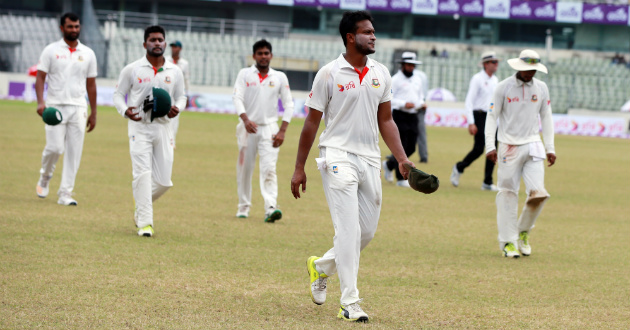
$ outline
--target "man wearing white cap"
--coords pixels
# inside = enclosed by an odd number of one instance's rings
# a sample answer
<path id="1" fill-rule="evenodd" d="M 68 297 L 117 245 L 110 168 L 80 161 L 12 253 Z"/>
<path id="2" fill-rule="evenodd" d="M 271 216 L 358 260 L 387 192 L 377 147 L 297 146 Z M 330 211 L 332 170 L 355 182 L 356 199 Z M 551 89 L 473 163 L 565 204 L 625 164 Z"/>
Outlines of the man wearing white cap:
<path id="1" fill-rule="evenodd" d="M 450 179 L 453 186 L 458 187 L 460 177 L 464 170 L 474 162 L 479 157 L 484 153 L 485 141 L 485 135 L 484 131 L 487 114 L 494 91 L 498 83 L 498 79 L 494 73 L 497 71 L 499 59 L 493 51 L 482 53 L 480 65 L 484 68 L 472 77 L 469 87 L 465 102 L 465 106 L 467 114 L 468 130 L 470 134 L 474 136 L 474 142 L 473 149 L 466 155 L 464 159 L 453 166 L 452 173 Z M 498 191 L 497 187 L 493 184 L 492 175 L 494 168 L 494 163 L 487 159 L 485 166 L 485 173 L 483 182 L 481 188 L 483 190 Z"/>
<path id="2" fill-rule="evenodd" d="M 416 60 L 416 54 L 412 52 L 404 52 L 401 59 L 396 61 L 401 63 L 401 68 L 392 78 L 392 117 L 398 128 L 402 145 L 405 151 L 407 157 L 414 153 L 419 131 L 418 128 L 418 111 L 427 109 L 424 98 L 422 78 L 414 72 L 417 65 L 422 63 Z M 400 172 L 397 160 L 393 156 L 389 156 L 386 161 L 382 162 L 386 180 L 393 183 L 393 170 L 396 173 L 397 185 L 403 187 L 409 187 L 408 181 L 404 179 Z"/>
<path id="3" fill-rule="evenodd" d="M 533 78 L 537 70 L 547 74 L 547 69 L 540 61 L 540 57 L 534 50 L 523 50 L 518 58 L 508 60 L 509 66 L 518 71 L 515 75 L 503 80 L 497 85 L 487 118 L 485 127 L 486 155 L 489 160 L 495 163 L 499 161 L 498 171 L 497 218 L 500 247 L 505 257 L 518 258 L 521 254 L 528 257 L 531 253 L 529 242 L 529 234 L 549 195 L 544 186 L 544 161 L 546 157 L 549 166 L 554 165 L 556 158 L 555 153 L 553 124 L 548 87 L 544 82 Z M 521 215 L 518 219 L 518 196 L 521 174 L 526 186 L 527 199 Z M 497 119 L 501 122 L 498 132 L 498 151 L 495 147 L 495 134 L 497 130 Z M 542 124 L 543 144 L 539 132 L 539 117 Z"/>

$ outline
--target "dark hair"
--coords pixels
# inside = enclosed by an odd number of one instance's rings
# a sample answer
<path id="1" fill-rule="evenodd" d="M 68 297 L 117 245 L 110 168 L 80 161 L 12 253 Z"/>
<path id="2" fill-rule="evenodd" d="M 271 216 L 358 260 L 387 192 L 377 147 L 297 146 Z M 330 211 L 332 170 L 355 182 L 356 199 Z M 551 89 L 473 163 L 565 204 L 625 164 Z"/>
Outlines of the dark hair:
<path id="1" fill-rule="evenodd" d="M 345 11 L 339 25 L 339 31 L 343 41 L 345 47 L 347 45 L 347 41 L 346 34 L 349 33 L 356 33 L 357 29 L 357 23 L 364 20 L 368 20 L 373 24 L 373 18 L 368 12 L 364 11 L 355 11 L 351 12 L 349 11 Z"/>
<path id="2" fill-rule="evenodd" d="M 272 45 L 267 40 L 263 39 L 262 39 L 258 41 L 253 45 L 253 54 L 255 54 L 258 49 L 264 48 L 268 48 L 271 53 L 272 51 Z"/>
<path id="3" fill-rule="evenodd" d="M 75 13 L 67 12 L 69 13 L 65 13 L 60 19 L 60 26 L 64 26 L 66 19 L 68 19 L 73 22 L 79 21 L 80 20 L 78 15 L 74 14 Z"/>
<path id="4" fill-rule="evenodd" d="M 144 36 L 144 41 L 146 42 L 149 37 L 151 33 L 161 33 L 165 39 L 165 32 L 164 28 L 158 25 L 153 25 L 155 26 L 150 26 L 145 29 Z"/>

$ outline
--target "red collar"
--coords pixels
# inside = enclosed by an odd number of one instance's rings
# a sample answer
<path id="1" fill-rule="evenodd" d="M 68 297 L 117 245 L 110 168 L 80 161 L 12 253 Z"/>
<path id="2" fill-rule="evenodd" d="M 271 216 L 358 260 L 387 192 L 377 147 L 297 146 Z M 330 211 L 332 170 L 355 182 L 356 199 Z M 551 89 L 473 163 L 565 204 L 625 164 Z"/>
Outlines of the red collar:
<path id="1" fill-rule="evenodd" d="M 69 50 L 71 55 L 73 55 L 71 54 L 77 50 L 78 49 L 74 48 L 68 47 Z"/>
<path id="2" fill-rule="evenodd" d="M 362 81 L 362 80 L 369 70 L 368 66 L 366 65 L 363 69 L 362 71 L 357 70 L 359 69 L 354 68 L 355 72 L 356 72 L 359 74 L 360 82 L 361 85 Z"/>
<path id="3" fill-rule="evenodd" d="M 261 73 L 259 72 L 258 74 L 260 82 L 261 84 L 269 75 L 268 73 L 263 77 Z"/>

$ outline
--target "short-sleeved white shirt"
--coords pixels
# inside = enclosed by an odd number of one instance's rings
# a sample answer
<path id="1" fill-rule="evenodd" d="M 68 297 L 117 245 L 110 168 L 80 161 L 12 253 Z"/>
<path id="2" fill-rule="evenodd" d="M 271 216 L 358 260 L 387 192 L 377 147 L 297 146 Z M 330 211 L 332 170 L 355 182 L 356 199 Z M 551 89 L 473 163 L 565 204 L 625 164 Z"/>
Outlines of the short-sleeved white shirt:
<path id="1" fill-rule="evenodd" d="M 327 64 L 319 70 L 314 80 L 312 90 L 306 102 L 306 106 L 324 113 L 326 127 L 320 137 L 319 148 L 326 147 L 334 148 L 355 154 L 374 166 L 380 168 L 379 128 L 377 114 L 379 104 L 392 101 L 392 79 L 388 69 L 383 65 L 369 58 L 364 69 L 362 78 L 353 66 L 348 63 L 342 53 L 337 59 Z"/>
<path id="2" fill-rule="evenodd" d="M 153 87 L 161 88 L 167 91 L 171 97 L 172 105 L 177 106 L 180 110 L 185 108 L 187 99 L 184 93 L 184 80 L 182 70 L 174 64 L 166 60 L 162 68 L 158 69 L 154 68 L 144 55 L 142 58 L 128 65 L 121 71 L 114 95 L 114 104 L 120 114 L 126 117 L 125 113 L 128 107 L 136 107 L 135 111 L 142 119 L 142 123 L 151 123 L 150 118 L 150 112 L 142 112 L 144 100 L 151 97 Z M 170 118 L 163 115 L 152 122 L 162 124 L 170 122 Z M 127 99 L 125 102 L 125 95 L 127 95 Z"/>
<path id="3" fill-rule="evenodd" d="M 184 79 L 185 93 L 186 94 L 190 93 L 189 85 L 190 75 L 189 67 L 189 63 L 187 60 L 180 57 L 176 64 L 172 56 L 165 56 L 165 59 L 170 62 L 173 63 L 178 66 L 181 70 L 183 74 Z"/>
<path id="4" fill-rule="evenodd" d="M 80 43 L 73 49 L 62 39 L 58 41 L 50 44 L 43 50 L 37 66 L 37 70 L 47 73 L 47 92 L 46 103 L 51 104 L 70 105 L 87 106 L 86 97 L 86 78 L 95 78 L 97 75 L 97 62 L 94 52 L 88 47 Z"/>

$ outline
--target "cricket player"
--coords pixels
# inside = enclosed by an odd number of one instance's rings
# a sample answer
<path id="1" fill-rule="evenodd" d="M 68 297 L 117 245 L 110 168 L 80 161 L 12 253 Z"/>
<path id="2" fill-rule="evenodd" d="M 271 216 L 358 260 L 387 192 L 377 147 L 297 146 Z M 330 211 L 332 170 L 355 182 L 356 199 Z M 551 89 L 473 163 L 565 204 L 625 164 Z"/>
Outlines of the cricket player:
<path id="1" fill-rule="evenodd" d="M 128 119 L 128 132 L 133 178 L 132 188 L 136 207 L 134 218 L 138 231 L 139 236 L 151 237 L 154 233 L 153 222 L 153 202 L 159 198 L 172 186 L 171 177 L 173 161 L 173 134 L 170 124 L 171 119 L 179 115 L 179 109 L 184 109 L 186 102 L 186 97 L 184 93 L 184 77 L 182 71 L 175 65 L 167 61 L 163 56 L 166 46 L 164 29 L 160 26 L 151 26 L 145 29 L 143 46 L 146 50 L 146 55 L 125 67 L 121 72 L 116 90 L 114 94 L 114 103 L 118 111 L 123 117 Z M 151 103 L 153 87 L 158 87 L 167 91 L 172 101 L 171 109 L 166 116 L 151 119 Z M 124 95 L 129 96 L 126 103 Z"/>
<path id="2" fill-rule="evenodd" d="M 546 201 L 550 196 L 544 186 L 544 161 L 546 157 L 549 166 L 554 165 L 556 160 L 554 144 L 554 128 L 548 88 L 544 82 L 534 78 L 536 71 L 547 73 L 547 68 L 541 63 L 539 54 L 532 50 L 523 50 L 518 58 L 508 60 L 508 64 L 518 73 L 502 81 L 497 85 L 485 124 L 486 157 L 495 164 L 498 160 L 498 193 L 496 199 L 497 208 L 498 238 L 504 257 L 517 258 L 521 255 L 531 256 L 531 246 L 529 242 L 530 232 Z M 527 199 L 519 219 L 518 216 L 518 195 L 521 176 L 526 184 Z M 495 134 L 497 130 L 497 120 L 501 121 L 498 130 L 498 151 L 495 147 Z M 542 124 L 543 145 L 539 132 L 539 117 Z"/>
<path id="3" fill-rule="evenodd" d="M 339 27 L 340 33 L 347 51 L 319 70 L 314 80 L 312 90 L 306 103 L 310 110 L 301 134 L 295 169 L 291 183 L 292 192 L 295 198 L 300 198 L 300 185 L 305 193 L 307 180 L 304 167 L 323 115 L 326 127 L 319 139 L 319 158 L 315 159 L 321 173 L 325 193 L 335 231 L 333 241 L 334 247 L 327 251 L 321 258 L 313 256 L 307 259 L 307 268 L 310 275 L 312 301 L 319 305 L 325 303 L 327 278 L 338 272 L 341 292 L 340 307 L 337 317 L 349 321 L 368 322 L 368 316 L 359 305 L 360 299 L 357 287 L 360 253 L 374 237 L 380 214 L 382 199 L 380 168 L 379 132 L 399 163 L 400 171 L 406 179 L 409 172 L 403 165 L 415 166 L 408 159 L 402 146 L 397 128 L 392 118 L 391 104 L 392 96 L 392 81 L 388 68 L 366 56 L 375 52 L 375 38 L 371 15 L 364 11 L 344 12 Z"/>
<path id="4" fill-rule="evenodd" d="M 72 13 L 66 13 L 61 18 L 59 26 L 64 38 L 47 46 L 42 53 L 37 68 L 37 73 L 35 86 L 37 101 L 37 112 L 41 117 L 46 107 L 54 107 L 62 113 L 62 122 L 54 126 L 46 125 L 46 145 L 43 152 L 39 180 L 36 187 L 36 193 L 41 198 L 47 197 L 49 190 L 49 183 L 59 158 L 65 151 L 61 183 L 58 193 L 58 205 L 78 205 L 77 201 L 72 196 L 76 177 L 80 163 L 84 141 L 85 131 L 91 132 L 96 127 L 97 111 L 97 91 L 95 79 L 97 75 L 97 62 L 94 52 L 88 47 L 79 42 L 79 36 L 81 27 L 79 17 Z M 91 111 L 89 117 L 87 113 L 86 91 L 90 102 Z M 46 101 L 44 99 L 44 84 L 46 80 L 48 85 Z"/>
<path id="5" fill-rule="evenodd" d="M 284 73 L 270 68 L 270 62 L 273 57 L 271 44 L 263 39 L 256 42 L 253 46 L 253 57 L 255 64 L 250 67 L 242 69 L 237 76 L 234 89 L 233 100 L 240 121 L 236 127 L 236 134 L 239 153 L 237 164 L 237 190 L 239 201 L 236 217 L 247 218 L 250 210 L 252 189 L 251 182 L 257 154 L 259 155 L 260 179 L 260 186 L 263 199 L 265 216 L 264 221 L 272 223 L 282 218 L 282 213 L 277 204 L 277 185 L 276 164 L 278 159 L 279 149 L 284 140 L 286 131 L 292 117 L 294 105 L 287 77 Z M 284 110 L 281 127 L 278 129 L 278 99 L 281 99 Z"/>
<path id="6" fill-rule="evenodd" d="M 184 83 L 185 89 L 184 93 L 186 96 L 190 92 L 189 85 L 190 75 L 189 66 L 189 62 L 185 59 L 180 57 L 180 53 L 182 49 L 183 45 L 180 41 L 175 41 L 170 44 L 171 50 L 171 56 L 165 56 L 166 60 L 178 66 L 181 70 L 183 74 L 184 78 Z M 179 125 L 179 120 L 180 116 L 176 116 L 171 119 L 171 126 L 173 133 L 173 148 L 176 149 L 176 137 Z M 182 112 L 183 110 L 186 108 L 182 108 Z"/>
<path id="7" fill-rule="evenodd" d="M 495 74 L 498 68 L 499 59 L 494 52 L 490 51 L 482 54 L 480 63 L 484 68 L 472 77 L 469 87 L 465 102 L 465 106 L 467 113 L 468 130 L 470 134 L 474 136 L 474 142 L 473 149 L 466 155 L 464 159 L 453 166 L 450 180 L 453 186 L 458 187 L 460 178 L 466 168 L 470 165 L 483 154 L 485 145 L 485 125 L 488 109 L 490 105 L 494 91 L 498 83 L 498 79 Z M 495 164 L 486 158 L 484 180 L 481 187 L 482 190 L 491 191 L 498 191 L 498 188 L 493 183 L 492 177 Z"/>
<path id="8" fill-rule="evenodd" d="M 426 111 L 426 104 L 424 100 L 424 93 L 423 80 L 415 71 L 416 66 L 422 63 L 416 60 L 416 54 L 412 52 L 403 52 L 400 60 L 396 60 L 401 64 L 401 68 L 392 78 L 392 87 L 393 97 L 391 102 L 393 110 L 392 117 L 398 128 L 402 145 L 405 150 L 407 157 L 411 156 L 415 151 L 415 146 L 418 138 L 419 130 L 418 119 L 419 121 L 418 111 Z M 401 187 L 409 187 L 408 181 L 403 179 L 402 175 L 398 169 L 398 164 L 395 158 L 391 155 L 382 163 L 386 181 L 393 182 L 393 170 L 397 180 L 396 184 Z"/>

